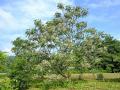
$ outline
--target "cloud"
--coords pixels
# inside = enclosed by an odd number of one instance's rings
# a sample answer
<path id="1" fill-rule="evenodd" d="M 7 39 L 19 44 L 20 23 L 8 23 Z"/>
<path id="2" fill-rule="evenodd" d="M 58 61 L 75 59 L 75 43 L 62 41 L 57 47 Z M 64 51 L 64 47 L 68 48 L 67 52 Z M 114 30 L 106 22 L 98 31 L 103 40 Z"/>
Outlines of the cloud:
<path id="1" fill-rule="evenodd" d="M 11 2 L 7 2 L 11 4 L 5 4 L 4 6 L 0 7 L 0 30 L 6 29 L 4 28 L 7 27 L 13 31 L 14 30 L 20 30 L 17 28 L 23 29 L 28 28 L 26 27 L 32 25 L 32 21 L 35 19 L 39 18 L 43 20 L 44 21 L 48 20 L 51 16 L 52 18 L 52 16 L 56 10 L 56 6 L 58 2 L 67 3 L 67 4 L 71 4 L 73 3 L 69 0 L 61 0 L 63 1 L 59 0 L 24 0 L 20 1 L 22 0 L 17 0 L 13 2 L 11 1 L 13 0 L 9 0 L 12 2 L 10 3 Z"/>
<path id="2" fill-rule="evenodd" d="M 120 5 L 120 0 L 102 0 L 98 1 L 96 0 L 96 2 L 93 2 L 87 5 L 90 7 L 93 8 L 107 8 Z"/>
<path id="3" fill-rule="evenodd" d="M 73 4 L 73 0 L 14 0 L 16 1 L 10 0 L 6 0 L 6 1 L 3 5 L 1 1 L 0 8 L 0 37 L 1 35 L 0 40 L 0 46 L 1 44 L 0 50 L 8 51 L 11 54 L 10 50 L 12 46 L 11 41 L 13 41 L 16 37 L 20 36 L 24 36 L 23 35 L 26 29 L 32 27 L 33 25 L 33 20 L 36 19 L 40 19 L 44 22 L 50 19 L 53 15 L 56 10 L 56 6 L 58 2 L 61 2 L 65 4 Z"/>
<path id="4" fill-rule="evenodd" d="M 0 8 L 0 30 L 2 30 L 6 27 L 8 27 L 12 29 L 13 28 L 16 26 L 17 28 L 17 24 L 15 19 L 10 12 L 8 12 Z"/>

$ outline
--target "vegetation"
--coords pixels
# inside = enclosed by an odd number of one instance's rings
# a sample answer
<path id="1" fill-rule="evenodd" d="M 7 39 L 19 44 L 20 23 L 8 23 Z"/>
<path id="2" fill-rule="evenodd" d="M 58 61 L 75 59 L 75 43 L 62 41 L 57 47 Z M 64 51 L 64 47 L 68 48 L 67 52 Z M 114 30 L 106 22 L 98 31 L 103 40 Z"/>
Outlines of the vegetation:
<path id="1" fill-rule="evenodd" d="M 84 80 L 80 81 L 75 81 L 63 82 L 65 83 L 61 85 L 61 82 L 56 82 L 58 81 L 54 82 L 56 81 L 50 83 L 50 81 L 48 85 L 48 83 L 44 84 L 44 87 L 41 88 L 40 86 L 39 89 L 37 88 L 31 88 L 28 90 L 119 90 L 120 89 L 120 85 L 119 82 L 110 82 L 106 81 L 108 82 L 98 81 L 93 81 L 95 80 L 89 81 L 84 81 L 86 80 L 82 81 Z"/>
<path id="2" fill-rule="evenodd" d="M 65 5 L 59 3 L 57 6 L 59 10 L 55 13 L 54 18 L 44 24 L 41 20 L 38 19 L 34 21 L 34 27 L 25 31 L 26 37 L 27 38 L 23 39 L 19 37 L 13 41 L 13 46 L 12 50 L 15 55 L 14 57 L 9 57 L 2 52 L 0 52 L 0 72 L 5 72 L 6 76 L 1 78 L 6 78 L 6 82 L 0 85 L 0 89 L 5 90 L 25 90 L 30 89 L 35 90 L 35 88 L 43 90 L 55 89 L 60 90 L 69 90 L 86 90 L 88 87 L 88 90 L 102 90 L 112 88 L 110 89 L 118 90 L 120 89 L 119 82 L 120 75 L 113 79 L 117 78 L 117 82 L 113 81 L 106 82 L 107 79 L 104 76 L 103 72 L 110 73 L 120 73 L 120 41 L 115 39 L 109 35 L 102 32 L 98 32 L 96 29 L 87 27 L 87 23 L 81 20 L 88 15 L 88 10 L 84 8 L 75 6 Z M 90 73 L 89 78 L 96 79 L 89 81 L 82 77 L 87 76 L 83 73 Z M 76 73 L 78 74 L 78 78 L 73 78 L 75 74 Z M 4 80 L 0 80 L 0 82 L 4 82 Z M 110 77 L 112 74 L 107 76 Z"/>
<path id="3" fill-rule="evenodd" d="M 5 66 L 5 64 L 7 56 L 5 52 L 0 51 L 0 73 L 2 70 L 2 73 L 5 69 L 6 64 Z"/>

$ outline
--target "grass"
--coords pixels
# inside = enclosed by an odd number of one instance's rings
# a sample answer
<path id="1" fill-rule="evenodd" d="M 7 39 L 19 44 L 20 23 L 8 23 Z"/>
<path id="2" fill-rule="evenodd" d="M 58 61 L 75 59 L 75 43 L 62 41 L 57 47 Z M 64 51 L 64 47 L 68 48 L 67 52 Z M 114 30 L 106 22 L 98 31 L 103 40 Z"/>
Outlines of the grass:
<path id="1" fill-rule="evenodd" d="M 112 82 L 106 81 L 108 82 L 104 81 L 92 80 L 80 80 L 78 81 L 74 81 L 64 82 L 64 85 L 62 86 L 59 85 L 55 87 L 55 85 L 50 84 L 50 87 L 45 89 L 44 87 L 44 89 L 40 87 L 38 88 L 32 88 L 28 90 L 120 90 L 120 82 Z M 52 84 L 56 84 L 58 82 L 55 82 Z"/>
<path id="2" fill-rule="evenodd" d="M 50 74 L 48 79 L 51 79 L 47 81 L 47 79 L 44 83 L 44 85 L 41 85 L 41 84 L 38 79 L 36 82 L 36 83 L 34 83 L 34 86 L 36 87 L 29 89 L 32 90 L 120 90 L 120 73 L 99 73 L 101 74 L 97 73 L 96 74 L 90 73 L 86 73 L 82 74 L 72 74 L 69 81 L 65 81 L 64 79 L 59 76 L 58 77 L 55 75 L 51 75 L 50 77 Z M 37 81 L 39 82 L 38 84 Z M 97 79 L 99 80 L 96 80 Z"/>
<path id="3" fill-rule="evenodd" d="M 61 79 L 60 76 L 57 77 L 54 75 L 49 76 L 49 79 L 44 80 L 44 82 L 40 81 L 42 80 L 37 79 L 33 80 L 32 85 L 31 83 L 31 88 L 28 90 L 120 90 L 120 73 L 111 73 L 95 74 L 89 73 L 86 73 L 82 74 L 72 74 L 69 80 Z M 3 90 L 12 90 L 8 88 L 10 87 L 9 84 L 10 80 L 8 79 L 6 75 L 2 74 L 0 74 L 0 86 L 3 85 L 5 89 L 0 89 Z M 96 80 L 99 75 L 100 77 L 100 79 Z M 102 78 L 101 76 L 102 74 Z"/>
<path id="4" fill-rule="evenodd" d="M 120 83 L 116 82 L 105 82 L 101 81 L 103 82 L 99 81 L 86 81 L 88 82 L 83 83 L 85 82 L 78 82 L 78 83 L 74 85 L 75 84 L 71 84 L 70 88 L 71 87 L 72 88 L 76 88 L 73 90 L 119 90 L 120 88 Z"/>

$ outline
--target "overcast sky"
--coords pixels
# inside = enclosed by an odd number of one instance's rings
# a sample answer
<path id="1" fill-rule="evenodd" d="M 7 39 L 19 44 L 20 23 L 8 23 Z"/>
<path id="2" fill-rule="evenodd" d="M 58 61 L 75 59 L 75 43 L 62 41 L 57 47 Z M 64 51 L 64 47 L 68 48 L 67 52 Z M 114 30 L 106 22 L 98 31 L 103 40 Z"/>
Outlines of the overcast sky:
<path id="1" fill-rule="evenodd" d="M 94 27 L 100 31 L 103 31 L 113 36 L 118 39 L 120 39 L 120 29 L 119 31 L 120 25 L 120 0 L 0 0 L 0 50 L 9 52 L 10 55 L 11 53 L 11 49 L 12 45 L 11 41 L 15 40 L 16 37 L 24 37 L 24 33 L 26 30 L 27 29 L 33 26 L 33 20 L 36 19 L 40 19 L 44 22 L 50 19 L 53 15 L 56 10 L 56 6 L 58 2 L 61 2 L 65 4 L 69 4 L 73 5 L 82 6 L 88 8 L 89 12 L 89 15 L 84 20 L 88 22 L 88 26 L 90 27 Z"/>

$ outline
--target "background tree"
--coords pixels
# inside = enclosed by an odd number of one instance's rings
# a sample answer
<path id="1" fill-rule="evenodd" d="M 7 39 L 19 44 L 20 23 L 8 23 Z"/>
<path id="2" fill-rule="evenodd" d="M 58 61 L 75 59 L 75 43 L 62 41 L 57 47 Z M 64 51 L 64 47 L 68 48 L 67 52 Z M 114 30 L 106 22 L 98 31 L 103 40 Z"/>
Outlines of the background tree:
<path id="1" fill-rule="evenodd" d="M 109 71 L 107 72 L 112 72 L 112 73 L 116 72 L 120 72 L 120 41 L 115 39 L 112 37 L 108 35 L 107 37 L 106 35 L 104 42 L 103 40 L 103 44 L 106 49 L 106 53 L 101 55 L 103 60 L 102 60 L 100 64 L 103 69 Z"/>
<path id="2" fill-rule="evenodd" d="M 6 67 L 7 57 L 6 52 L 4 52 L 0 51 L 0 72 L 5 72 Z"/>
<path id="3" fill-rule="evenodd" d="M 83 70 L 93 70 L 97 69 L 96 66 L 96 64 L 100 62 L 102 58 L 100 56 L 101 53 L 104 53 L 104 46 L 102 44 L 103 40 L 104 40 L 106 35 L 102 32 L 98 32 L 93 28 L 89 29 L 87 29 L 82 32 L 81 33 L 81 41 L 76 44 L 74 51 L 76 59 L 75 61 L 76 65 L 76 68 L 80 70 L 80 72 L 86 72 Z"/>

